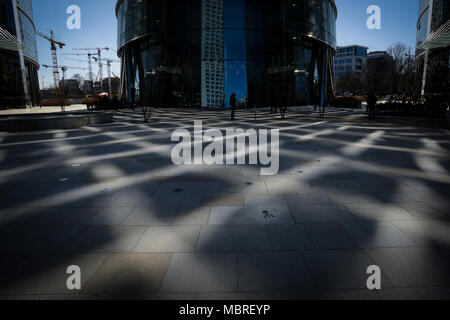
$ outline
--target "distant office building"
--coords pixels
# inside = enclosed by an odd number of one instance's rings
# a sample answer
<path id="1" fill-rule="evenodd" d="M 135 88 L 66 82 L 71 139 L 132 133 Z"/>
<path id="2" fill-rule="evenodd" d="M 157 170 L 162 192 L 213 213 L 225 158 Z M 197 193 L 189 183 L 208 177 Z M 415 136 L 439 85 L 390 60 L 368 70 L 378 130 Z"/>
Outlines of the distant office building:
<path id="1" fill-rule="evenodd" d="M 64 95 L 68 98 L 72 98 L 79 97 L 81 93 L 80 87 L 80 83 L 78 79 L 66 79 L 64 80 L 60 80 L 59 82 L 59 86 L 63 91 Z"/>
<path id="2" fill-rule="evenodd" d="M 419 76 L 418 80 L 422 96 L 428 93 L 433 93 L 449 91 L 450 73 L 450 0 L 419 0 L 419 12 L 417 24 L 416 63 L 417 71 Z"/>
<path id="3" fill-rule="evenodd" d="M 33 20 L 32 0 L 0 0 L 0 104 L 0 108 L 6 108 L 23 107 L 27 105 L 36 105 L 40 103 L 39 90 L 39 85 L 37 71 L 39 68 L 36 41 L 36 29 Z"/>
<path id="4" fill-rule="evenodd" d="M 224 65 L 224 13 L 223 0 L 202 0 L 202 48 L 202 84 L 201 88 L 202 98 L 202 106 L 212 108 L 222 108 L 225 100 Z"/>
<path id="5" fill-rule="evenodd" d="M 94 89 L 93 84 L 93 82 L 89 80 L 84 80 L 83 85 L 83 92 L 86 94 L 92 94 Z"/>
<path id="6" fill-rule="evenodd" d="M 394 61 L 394 58 L 388 52 L 384 51 L 372 51 L 374 52 L 369 52 L 367 55 L 367 63 L 368 65 L 372 64 L 372 68 L 376 68 L 376 69 L 382 76 L 387 78 L 389 75 L 389 73 L 392 69 Z"/>
<path id="7" fill-rule="evenodd" d="M 361 74 L 363 69 L 364 64 L 367 62 L 367 52 L 368 48 L 363 46 L 354 45 L 352 46 L 338 47 L 334 62 L 335 80 L 338 81 L 339 77 L 349 73 L 354 74 Z"/>
<path id="8" fill-rule="evenodd" d="M 103 89 L 105 92 L 109 92 L 109 83 L 111 83 L 111 92 L 113 95 L 117 95 L 119 93 L 120 83 L 120 79 L 117 77 L 111 77 L 111 81 L 109 81 L 109 78 L 104 78 L 102 82 Z"/>
<path id="9" fill-rule="evenodd" d="M 230 95 L 234 92 L 241 104 L 249 106 L 268 106 L 280 96 L 286 105 L 309 103 L 314 93 L 319 103 L 326 103 L 332 92 L 334 78 L 333 63 L 336 47 L 336 28 L 337 10 L 334 0 L 173 0 L 117 0 L 116 13 L 118 21 L 118 55 L 122 58 L 121 91 L 124 100 L 130 104 L 149 104 L 159 106 L 197 107 L 220 108 L 227 107 Z"/>

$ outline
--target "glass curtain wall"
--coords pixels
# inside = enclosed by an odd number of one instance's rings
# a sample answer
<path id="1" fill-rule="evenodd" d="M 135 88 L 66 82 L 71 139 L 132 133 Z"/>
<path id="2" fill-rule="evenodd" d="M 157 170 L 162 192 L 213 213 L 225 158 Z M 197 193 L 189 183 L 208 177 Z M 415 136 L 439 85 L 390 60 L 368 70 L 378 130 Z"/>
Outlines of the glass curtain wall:
<path id="1" fill-rule="evenodd" d="M 217 109 L 229 107 L 229 99 L 232 93 L 236 94 L 240 107 L 266 106 L 276 103 L 288 105 L 309 103 L 314 99 L 325 103 L 332 77 L 331 60 L 336 46 L 335 31 L 336 12 L 333 0 L 262 0 L 119 0 L 117 5 L 119 54 L 123 61 L 123 73 L 122 91 L 128 102 L 136 104 L 147 103 L 159 106 L 190 107 L 203 107 Z"/>

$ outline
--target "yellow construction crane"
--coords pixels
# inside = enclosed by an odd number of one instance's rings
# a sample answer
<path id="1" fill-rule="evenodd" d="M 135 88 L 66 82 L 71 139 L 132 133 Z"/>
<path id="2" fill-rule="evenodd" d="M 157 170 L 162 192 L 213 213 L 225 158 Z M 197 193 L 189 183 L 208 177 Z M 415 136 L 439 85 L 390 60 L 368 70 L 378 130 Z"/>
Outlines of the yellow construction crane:
<path id="1" fill-rule="evenodd" d="M 58 41 L 54 39 L 54 33 L 52 29 L 50 32 L 50 36 L 44 34 L 40 32 L 37 32 L 38 35 L 47 40 L 50 42 L 50 46 L 52 55 L 53 65 L 53 78 L 55 87 L 55 91 L 58 87 L 59 83 L 59 68 L 57 58 L 57 46 L 61 49 L 66 45 L 65 43 Z"/>

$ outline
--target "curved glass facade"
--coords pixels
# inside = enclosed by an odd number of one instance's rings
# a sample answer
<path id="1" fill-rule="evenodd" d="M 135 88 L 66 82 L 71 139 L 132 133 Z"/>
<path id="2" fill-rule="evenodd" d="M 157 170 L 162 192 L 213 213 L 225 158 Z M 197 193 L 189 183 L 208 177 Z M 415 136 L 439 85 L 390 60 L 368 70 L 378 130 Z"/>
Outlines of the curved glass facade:
<path id="1" fill-rule="evenodd" d="M 24 45 L 23 56 L 22 60 L 22 52 L 11 50 L 0 50 L 0 74 L 2 74 L 2 81 L 0 81 L 0 86 L 3 90 L 0 99 L 0 107 L 14 107 L 23 106 L 27 104 L 35 105 L 39 104 L 40 99 L 39 94 L 39 84 L 37 70 L 39 69 L 36 38 L 36 30 L 33 21 L 33 13 L 32 0 L 0 0 L 0 26 L 4 28 L 21 40 Z M 16 25 L 15 10 L 16 8 L 18 21 Z"/>
<path id="2" fill-rule="evenodd" d="M 252 0 L 119 0 L 116 9 L 118 21 L 118 39 L 119 55 L 122 59 L 122 94 L 130 104 L 148 104 L 157 106 L 225 108 L 232 93 L 236 93 L 239 104 L 249 106 L 264 106 L 272 104 L 281 97 L 285 105 L 308 103 L 315 97 L 324 103 L 331 92 L 332 74 L 331 59 L 336 47 L 335 25 L 337 13 L 333 0 L 270 0 L 266 1 Z"/>
<path id="3" fill-rule="evenodd" d="M 431 10 L 430 6 L 431 0 L 419 0 L 419 17 L 417 23 L 416 47 L 419 46 L 427 40 L 430 32 L 429 28 L 430 24 L 430 10 Z M 417 49 L 416 56 L 418 56 L 424 52 L 422 50 Z"/>

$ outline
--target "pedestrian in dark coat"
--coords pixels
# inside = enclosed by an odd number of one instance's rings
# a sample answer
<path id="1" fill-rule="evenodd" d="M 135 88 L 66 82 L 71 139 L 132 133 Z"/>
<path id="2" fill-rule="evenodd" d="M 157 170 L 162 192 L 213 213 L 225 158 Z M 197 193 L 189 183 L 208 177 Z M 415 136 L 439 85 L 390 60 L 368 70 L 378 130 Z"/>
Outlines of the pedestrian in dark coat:
<path id="1" fill-rule="evenodd" d="M 236 95 L 234 92 L 230 97 L 230 99 L 229 103 L 231 107 L 232 111 L 231 116 L 231 120 L 234 121 L 235 119 L 235 115 L 237 106 L 237 102 Z"/>

